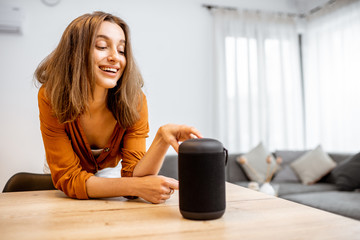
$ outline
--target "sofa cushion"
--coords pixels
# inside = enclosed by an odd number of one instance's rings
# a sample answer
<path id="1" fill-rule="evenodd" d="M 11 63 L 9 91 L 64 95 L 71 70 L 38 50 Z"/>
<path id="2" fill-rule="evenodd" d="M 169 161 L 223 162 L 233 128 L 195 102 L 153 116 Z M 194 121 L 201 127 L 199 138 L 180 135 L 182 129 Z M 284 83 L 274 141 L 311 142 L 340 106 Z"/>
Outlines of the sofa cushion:
<path id="1" fill-rule="evenodd" d="M 331 158 L 332 159 L 338 164 L 349 159 L 351 157 L 355 155 L 352 153 L 328 153 Z"/>
<path id="2" fill-rule="evenodd" d="M 243 155 L 239 158 L 238 162 L 243 168 L 246 174 L 251 181 L 260 182 L 264 182 L 266 179 L 267 175 L 270 175 L 269 166 L 269 165 L 266 160 L 270 155 L 271 161 L 270 166 L 270 170 L 274 169 L 276 165 L 276 162 L 272 154 L 266 149 L 262 143 L 259 143 L 258 145 L 247 153 Z M 246 160 L 246 162 L 244 163 L 240 162 L 242 158 Z"/>
<path id="3" fill-rule="evenodd" d="M 331 173 L 333 180 L 334 178 L 335 183 L 339 190 L 348 191 L 352 191 L 356 189 L 360 189 L 360 153 L 359 153 L 355 155 L 346 160 L 341 163 L 335 168 L 334 168 Z"/>
<path id="4" fill-rule="evenodd" d="M 318 183 L 310 185 L 306 185 L 299 183 L 270 183 L 274 185 L 278 185 L 278 196 L 282 197 L 284 195 L 295 194 L 304 193 L 317 192 L 330 191 L 337 190 L 336 186 L 334 184 L 322 183 Z"/>
<path id="5" fill-rule="evenodd" d="M 278 196 L 280 197 L 293 194 L 309 193 L 316 192 L 334 191 L 337 190 L 336 186 L 333 184 L 323 183 L 319 183 L 311 185 L 304 185 L 300 183 L 277 183 L 271 182 L 270 184 L 276 189 L 277 195 Z M 233 183 L 235 184 L 244 187 L 248 187 L 249 183 L 248 181 L 240 181 L 238 182 Z M 261 183 L 260 186 L 258 187 L 261 187 Z"/>
<path id="6" fill-rule="evenodd" d="M 276 157 L 281 157 L 282 160 L 281 167 L 277 174 L 273 177 L 273 182 L 290 182 L 299 183 L 300 181 L 299 177 L 297 175 L 290 166 L 291 163 L 306 153 L 306 151 L 291 151 L 287 150 L 279 151 L 279 150 L 274 153 Z"/>
<path id="7" fill-rule="evenodd" d="M 290 164 L 297 159 L 309 151 L 301 151 L 283 150 L 278 150 L 274 152 L 274 153 L 276 157 L 281 157 L 282 159 L 282 164 Z"/>
<path id="8" fill-rule="evenodd" d="M 299 183 L 300 181 L 299 177 L 298 177 L 289 165 L 286 165 L 282 166 L 278 173 L 274 177 L 272 182 L 280 182 L 278 183 L 285 182 L 290 182 Z"/>
<path id="9" fill-rule="evenodd" d="M 329 191 L 327 192 L 318 192 L 298 194 L 294 194 L 282 196 L 282 198 L 313 207 L 348 217 L 360 220 L 360 210 L 359 206 L 360 200 L 360 192 L 354 192 Z"/>
<path id="10" fill-rule="evenodd" d="M 290 165 L 297 174 L 301 180 L 303 184 L 309 185 L 315 183 L 332 170 L 336 166 L 336 162 L 331 159 L 328 154 L 323 151 L 320 145 L 313 150 L 308 152 L 293 162 Z"/>

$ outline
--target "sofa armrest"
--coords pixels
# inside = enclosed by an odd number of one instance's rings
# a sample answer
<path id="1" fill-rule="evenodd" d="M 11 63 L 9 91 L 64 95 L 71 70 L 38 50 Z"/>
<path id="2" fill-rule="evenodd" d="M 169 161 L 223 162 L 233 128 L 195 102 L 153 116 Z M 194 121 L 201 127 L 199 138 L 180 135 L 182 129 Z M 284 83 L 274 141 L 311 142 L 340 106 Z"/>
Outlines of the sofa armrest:
<path id="1" fill-rule="evenodd" d="M 160 175 L 173 178 L 176 179 L 178 179 L 178 155 L 166 155 L 162 166 L 159 172 L 159 176 Z"/>
<path id="2" fill-rule="evenodd" d="M 226 179 L 227 181 L 232 183 L 239 182 L 249 181 L 249 180 L 241 166 L 237 163 L 236 158 L 241 154 L 229 154 L 228 158 L 228 162 L 226 168 Z"/>

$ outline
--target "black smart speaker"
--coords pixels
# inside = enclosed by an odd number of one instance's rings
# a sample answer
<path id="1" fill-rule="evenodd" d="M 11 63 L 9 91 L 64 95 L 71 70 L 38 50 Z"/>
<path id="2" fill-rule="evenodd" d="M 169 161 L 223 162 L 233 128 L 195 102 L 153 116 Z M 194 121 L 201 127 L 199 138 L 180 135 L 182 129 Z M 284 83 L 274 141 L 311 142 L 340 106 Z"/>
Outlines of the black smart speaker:
<path id="1" fill-rule="evenodd" d="M 223 147 L 222 143 L 216 140 L 207 138 L 189 139 L 180 144 L 179 149 L 178 161 L 179 197 L 180 212 L 184 218 L 196 220 L 207 220 L 220 218 L 224 214 L 226 202 L 225 199 L 225 167 L 227 160 L 227 150 Z"/>

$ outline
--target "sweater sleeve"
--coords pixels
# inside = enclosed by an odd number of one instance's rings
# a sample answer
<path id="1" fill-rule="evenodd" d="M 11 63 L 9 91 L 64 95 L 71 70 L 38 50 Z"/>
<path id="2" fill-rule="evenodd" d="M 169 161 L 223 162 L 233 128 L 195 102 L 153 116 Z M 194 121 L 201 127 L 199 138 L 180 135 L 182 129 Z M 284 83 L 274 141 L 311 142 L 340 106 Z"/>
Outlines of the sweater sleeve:
<path id="1" fill-rule="evenodd" d="M 142 101 L 142 105 L 140 111 L 140 117 L 138 121 L 131 127 L 127 129 L 125 133 L 123 138 L 122 157 L 122 168 L 121 173 L 123 177 L 131 177 L 133 173 L 135 167 L 139 160 L 145 155 L 146 149 L 146 139 L 148 136 L 149 131 L 148 114 L 148 110 L 147 101 L 145 96 L 143 93 Z"/>
<path id="2" fill-rule="evenodd" d="M 44 87 L 41 87 L 38 94 L 39 115 L 40 121 L 40 126 L 46 154 L 46 158 L 50 169 L 53 182 L 55 187 L 63 192 L 70 197 L 81 199 L 88 199 L 86 188 L 86 180 L 93 175 L 82 169 L 79 158 L 75 153 L 72 147 L 70 139 L 65 130 L 65 124 L 60 124 L 54 115 L 50 105 L 50 101 L 46 98 Z"/>

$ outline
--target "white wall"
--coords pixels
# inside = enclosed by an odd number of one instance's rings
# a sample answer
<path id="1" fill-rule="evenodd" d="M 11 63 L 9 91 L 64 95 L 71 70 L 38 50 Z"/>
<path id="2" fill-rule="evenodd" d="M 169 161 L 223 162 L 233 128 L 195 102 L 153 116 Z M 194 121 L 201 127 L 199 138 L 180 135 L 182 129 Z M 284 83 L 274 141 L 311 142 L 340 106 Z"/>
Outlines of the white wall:
<path id="1" fill-rule="evenodd" d="M 149 108 L 150 136 L 148 142 L 148 147 L 159 126 L 166 123 L 182 123 L 195 126 L 202 132 L 205 137 L 213 137 L 212 108 L 212 62 L 211 17 L 208 10 L 200 6 L 205 3 L 246 8 L 253 8 L 274 11 L 296 12 L 296 6 L 289 0 L 205 0 L 89 0 L 85 1 L 63 0 L 55 7 L 49 7 L 44 5 L 41 0 L 0 0 L 0 3 L 20 7 L 24 13 L 23 35 L 16 35 L 0 33 L 0 115 L 0 191 L 10 176 L 20 171 L 41 172 L 44 159 L 44 151 L 39 127 L 37 101 L 37 89 L 32 83 L 33 73 L 40 61 L 55 48 L 65 27 L 76 17 L 85 13 L 100 10 L 110 12 L 121 17 L 127 21 L 131 28 L 134 53 L 145 80 L 144 91 L 148 99 Z"/>

